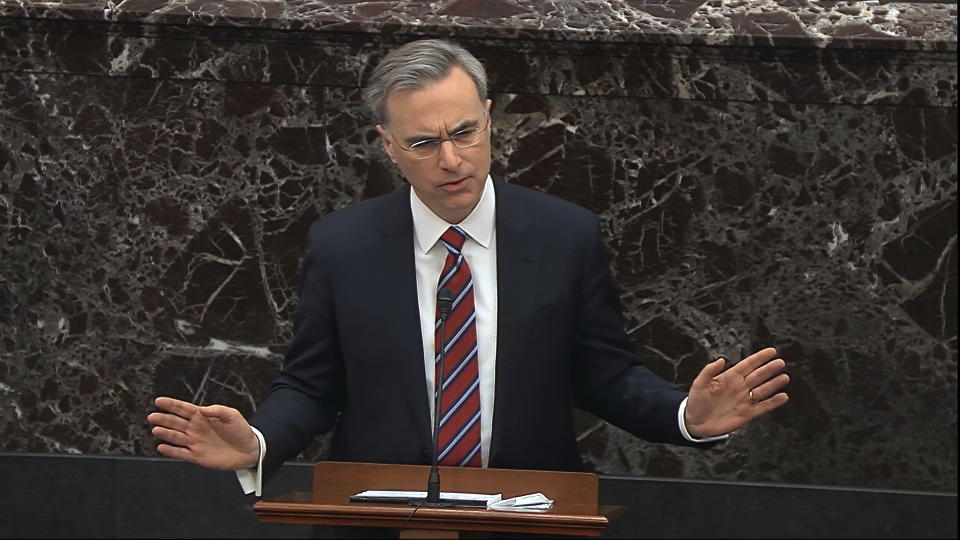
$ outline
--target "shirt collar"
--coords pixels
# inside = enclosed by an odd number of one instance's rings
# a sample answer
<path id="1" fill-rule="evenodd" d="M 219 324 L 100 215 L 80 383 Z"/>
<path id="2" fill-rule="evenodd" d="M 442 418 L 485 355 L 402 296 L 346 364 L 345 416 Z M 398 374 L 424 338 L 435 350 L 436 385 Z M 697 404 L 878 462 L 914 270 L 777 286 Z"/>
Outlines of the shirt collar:
<path id="1" fill-rule="evenodd" d="M 495 192 L 490 175 L 486 179 L 481 197 L 474 209 L 458 226 L 466 232 L 472 239 L 485 248 L 489 248 L 494 231 L 495 213 Z M 420 250 L 424 253 L 428 252 L 437 242 L 444 232 L 452 225 L 441 218 L 425 205 L 413 189 L 411 189 L 410 201 L 416 242 Z"/>

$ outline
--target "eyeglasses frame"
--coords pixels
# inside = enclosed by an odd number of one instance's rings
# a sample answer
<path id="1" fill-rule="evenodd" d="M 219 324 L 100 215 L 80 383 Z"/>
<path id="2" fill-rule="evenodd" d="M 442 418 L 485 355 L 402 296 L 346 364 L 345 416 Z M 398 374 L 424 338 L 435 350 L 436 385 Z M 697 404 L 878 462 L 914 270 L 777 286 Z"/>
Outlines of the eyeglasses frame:
<path id="1" fill-rule="evenodd" d="M 481 142 L 483 133 L 490 129 L 492 121 L 489 111 L 483 111 L 486 117 L 486 121 L 483 127 L 477 132 L 478 138 L 476 142 L 466 146 L 459 146 L 453 137 L 443 137 L 432 139 L 438 141 L 436 153 L 424 157 L 416 156 L 414 149 L 404 147 L 392 132 L 385 127 L 381 126 L 383 130 L 388 133 L 400 149 L 413 154 L 413 158 L 421 161 L 435 157 L 440 153 L 443 143 L 449 141 L 455 148 L 470 148 L 476 146 Z"/>

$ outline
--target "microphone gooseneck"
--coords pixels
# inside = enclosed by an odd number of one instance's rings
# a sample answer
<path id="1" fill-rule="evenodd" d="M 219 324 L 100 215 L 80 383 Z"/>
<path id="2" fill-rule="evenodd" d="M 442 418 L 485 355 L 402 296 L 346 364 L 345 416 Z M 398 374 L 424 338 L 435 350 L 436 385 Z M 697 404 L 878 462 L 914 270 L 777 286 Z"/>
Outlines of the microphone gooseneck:
<path id="1" fill-rule="evenodd" d="M 439 349 L 439 361 L 438 380 L 435 386 L 434 405 L 434 419 L 432 465 L 428 480 L 427 498 L 426 503 L 440 504 L 440 483 L 438 467 L 438 439 L 440 419 L 440 402 L 441 392 L 444 382 L 444 362 L 446 341 L 445 330 L 445 322 L 452 308 L 453 300 L 452 291 L 444 286 L 438 293 L 438 308 L 440 320 L 439 333 L 440 344 Z"/>

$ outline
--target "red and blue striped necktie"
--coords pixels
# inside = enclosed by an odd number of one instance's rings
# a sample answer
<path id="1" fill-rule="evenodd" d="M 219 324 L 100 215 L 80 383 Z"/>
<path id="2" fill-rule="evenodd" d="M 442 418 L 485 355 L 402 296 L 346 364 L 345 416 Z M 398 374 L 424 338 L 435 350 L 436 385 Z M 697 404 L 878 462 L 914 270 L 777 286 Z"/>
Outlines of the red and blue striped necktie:
<path id="1" fill-rule="evenodd" d="M 444 386 L 441 391 L 440 406 L 440 424 L 437 444 L 438 448 L 438 464 L 450 466 L 481 466 L 480 403 L 476 318 L 472 275 L 462 251 L 467 235 L 461 228 L 452 225 L 442 236 L 440 240 L 448 252 L 439 280 L 438 291 L 446 287 L 452 291 L 453 304 L 445 324 Z M 440 321 L 438 308 L 435 330 L 435 381 L 439 384 Z"/>

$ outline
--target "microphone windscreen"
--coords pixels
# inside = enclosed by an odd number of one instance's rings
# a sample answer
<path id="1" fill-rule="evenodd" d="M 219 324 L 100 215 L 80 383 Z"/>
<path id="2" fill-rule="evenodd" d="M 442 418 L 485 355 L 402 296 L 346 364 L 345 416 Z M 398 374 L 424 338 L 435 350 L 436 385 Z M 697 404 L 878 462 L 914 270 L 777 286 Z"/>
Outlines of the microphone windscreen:
<path id="1" fill-rule="evenodd" d="M 452 307 L 453 297 L 452 292 L 449 288 L 445 287 L 438 292 L 438 302 L 440 315 L 445 318 L 449 313 Z"/>

